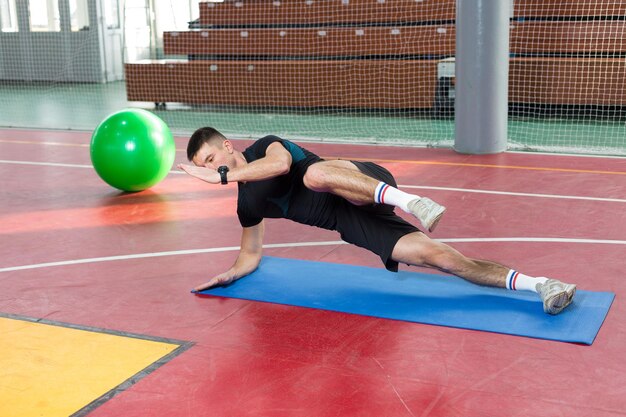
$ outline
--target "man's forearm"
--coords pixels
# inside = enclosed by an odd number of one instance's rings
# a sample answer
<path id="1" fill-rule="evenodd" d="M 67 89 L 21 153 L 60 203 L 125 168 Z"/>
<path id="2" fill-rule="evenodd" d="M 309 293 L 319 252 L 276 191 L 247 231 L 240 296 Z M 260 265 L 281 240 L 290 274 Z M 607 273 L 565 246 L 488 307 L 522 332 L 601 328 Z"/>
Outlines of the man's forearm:
<path id="1" fill-rule="evenodd" d="M 282 158 L 274 158 L 266 157 L 252 162 L 241 167 L 234 168 L 228 172 L 228 182 L 250 182 L 259 181 L 276 177 L 288 173 L 290 168 L 289 162 Z"/>

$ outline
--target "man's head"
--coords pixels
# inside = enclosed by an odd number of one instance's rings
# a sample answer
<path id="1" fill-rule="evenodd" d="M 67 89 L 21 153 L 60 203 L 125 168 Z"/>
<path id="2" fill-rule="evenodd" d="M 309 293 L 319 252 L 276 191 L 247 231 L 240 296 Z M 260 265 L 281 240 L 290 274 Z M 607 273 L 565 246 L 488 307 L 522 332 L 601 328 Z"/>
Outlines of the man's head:
<path id="1" fill-rule="evenodd" d="M 230 141 L 218 131 L 211 127 L 202 127 L 194 132 L 189 140 L 187 148 L 187 158 L 197 166 L 202 166 L 214 169 L 222 165 L 226 165 L 231 169 L 234 165 L 234 149 Z"/>

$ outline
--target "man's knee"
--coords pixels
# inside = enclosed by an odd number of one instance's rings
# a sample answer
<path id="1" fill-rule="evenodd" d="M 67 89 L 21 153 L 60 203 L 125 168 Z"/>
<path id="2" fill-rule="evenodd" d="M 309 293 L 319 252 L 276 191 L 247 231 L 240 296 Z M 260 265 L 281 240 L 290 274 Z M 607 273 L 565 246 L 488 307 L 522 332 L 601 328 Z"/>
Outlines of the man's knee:
<path id="1" fill-rule="evenodd" d="M 448 270 L 454 269 L 455 263 L 456 265 L 457 256 L 446 248 L 437 246 L 432 248 L 427 252 L 425 256 L 425 260 L 426 264 L 436 267 L 441 269 Z"/>
<path id="2" fill-rule="evenodd" d="M 458 268 L 460 263 L 465 262 L 465 257 L 460 253 L 451 247 L 443 243 L 432 240 L 421 233 L 415 233 L 406 236 L 400 240 L 394 249 L 393 257 L 400 262 L 411 264 L 417 266 L 427 266 L 450 271 Z"/>
<path id="3" fill-rule="evenodd" d="M 306 187 L 314 191 L 325 191 L 327 186 L 326 172 L 323 166 L 323 162 L 319 162 L 309 166 L 306 171 L 303 177 L 303 182 Z"/>
<path id="4" fill-rule="evenodd" d="M 449 272 L 455 273 L 465 268 L 468 264 L 472 263 L 472 261 L 456 250 L 445 244 L 438 242 L 434 245 L 433 245 L 427 253 L 425 261 L 427 265 Z"/>
<path id="5" fill-rule="evenodd" d="M 420 266 L 433 266 L 440 267 L 450 263 L 450 260 L 446 250 L 438 246 L 434 241 L 429 244 L 423 245 L 420 249 L 416 254 L 416 261 L 418 261 Z"/>

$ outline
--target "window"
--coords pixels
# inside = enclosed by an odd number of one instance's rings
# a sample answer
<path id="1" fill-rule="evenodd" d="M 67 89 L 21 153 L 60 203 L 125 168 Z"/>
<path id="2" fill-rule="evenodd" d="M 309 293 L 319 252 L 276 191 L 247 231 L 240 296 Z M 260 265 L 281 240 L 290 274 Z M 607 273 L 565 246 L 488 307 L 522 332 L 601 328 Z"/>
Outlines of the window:
<path id="1" fill-rule="evenodd" d="M 125 0 L 124 14 L 125 50 L 125 58 L 127 62 L 150 58 L 152 41 L 149 14 L 149 8 L 145 0 Z"/>
<path id="2" fill-rule="evenodd" d="M 105 2 L 105 21 L 108 29 L 119 29 L 120 27 L 119 0 L 110 0 Z"/>
<path id="3" fill-rule="evenodd" d="M 206 1 L 204 0 L 190 0 L 190 11 L 191 19 L 189 20 L 194 20 L 199 19 L 199 13 L 200 7 L 203 6 L 199 3 Z"/>
<path id="4" fill-rule="evenodd" d="M 60 31 L 60 22 L 58 0 L 30 0 L 30 21 L 31 31 L 36 32 L 55 32 Z"/>
<path id="5" fill-rule="evenodd" d="M 89 30 L 89 17 L 87 0 L 69 0 L 70 22 L 72 32 Z"/>
<path id="6" fill-rule="evenodd" d="M 18 32 L 17 20 L 16 15 L 15 0 L 0 0 L 0 32 Z"/>

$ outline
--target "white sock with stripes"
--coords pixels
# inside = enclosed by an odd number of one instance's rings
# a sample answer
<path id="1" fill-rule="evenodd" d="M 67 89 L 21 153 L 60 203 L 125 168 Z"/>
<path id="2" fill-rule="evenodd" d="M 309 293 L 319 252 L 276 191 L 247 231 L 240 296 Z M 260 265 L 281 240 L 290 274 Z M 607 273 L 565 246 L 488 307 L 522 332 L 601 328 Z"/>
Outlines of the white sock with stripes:
<path id="1" fill-rule="evenodd" d="M 540 283 L 542 284 L 546 282 L 548 279 L 544 277 L 533 277 L 522 274 L 514 270 L 510 270 L 507 275 L 506 282 L 506 288 L 510 290 L 521 290 L 537 292 L 536 285 Z"/>
<path id="2" fill-rule="evenodd" d="M 408 203 L 413 200 L 420 197 L 416 195 L 406 193 L 381 181 L 376 188 L 374 196 L 375 203 L 392 205 L 400 208 L 406 212 L 409 212 L 408 207 Z"/>

